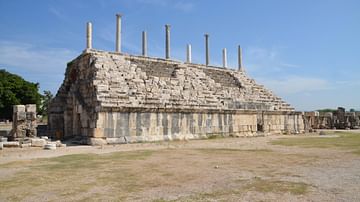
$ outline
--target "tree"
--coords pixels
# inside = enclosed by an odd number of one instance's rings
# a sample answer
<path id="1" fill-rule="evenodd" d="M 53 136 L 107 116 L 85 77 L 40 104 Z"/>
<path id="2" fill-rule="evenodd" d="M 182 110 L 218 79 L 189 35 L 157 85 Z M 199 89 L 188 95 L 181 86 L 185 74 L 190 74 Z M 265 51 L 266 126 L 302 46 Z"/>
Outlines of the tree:
<path id="1" fill-rule="evenodd" d="M 42 96 L 41 105 L 39 113 L 40 114 L 44 116 L 48 115 L 47 114 L 48 108 L 48 106 L 53 97 L 53 93 L 52 95 L 51 91 L 46 90 L 42 92 L 45 93 Z"/>
<path id="2" fill-rule="evenodd" d="M 26 81 L 21 77 L 17 75 L 9 73 L 5 70 L 0 70 L 0 119 L 12 119 L 12 106 L 20 104 L 36 104 L 38 109 L 41 103 L 41 96 L 38 91 L 39 87 L 39 84 Z"/>
<path id="3" fill-rule="evenodd" d="M 355 112 L 356 110 L 352 108 L 351 107 L 350 112 Z"/>

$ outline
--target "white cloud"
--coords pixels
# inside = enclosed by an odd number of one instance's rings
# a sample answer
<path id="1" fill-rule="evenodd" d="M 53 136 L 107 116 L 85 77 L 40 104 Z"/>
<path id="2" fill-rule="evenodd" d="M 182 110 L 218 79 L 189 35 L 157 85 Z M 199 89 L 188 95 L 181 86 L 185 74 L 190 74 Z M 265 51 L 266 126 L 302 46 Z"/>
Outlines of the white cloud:
<path id="1" fill-rule="evenodd" d="M 266 70 L 266 72 L 275 71 L 283 71 L 284 69 L 295 68 L 299 68 L 300 66 L 301 65 L 294 64 L 287 62 L 282 58 L 281 51 L 285 47 L 279 47 L 265 48 L 250 46 L 244 50 L 244 62 L 248 68 L 254 71 L 260 70 L 262 71 Z"/>
<path id="2" fill-rule="evenodd" d="M 69 49 L 40 47 L 32 44 L 7 41 L 0 41 L 0 68 L 3 68 L 12 73 L 19 74 L 27 80 L 40 83 L 41 90 L 51 90 L 54 94 L 59 87 L 63 79 L 66 67 L 67 62 L 76 57 L 77 53 Z"/>
<path id="3" fill-rule="evenodd" d="M 281 79 L 274 79 L 258 78 L 257 81 L 262 84 L 263 84 L 268 88 L 269 88 L 276 93 L 284 95 L 287 94 L 291 94 L 304 93 L 304 94 L 318 91 L 327 90 L 333 89 L 330 83 L 326 80 L 319 78 L 304 77 L 294 76 L 288 76 L 287 78 Z"/>
<path id="4" fill-rule="evenodd" d="M 27 43 L 23 43 L 6 41 L 0 41 L 0 64 L 4 66 L 23 68 L 35 72 L 42 72 L 40 73 L 49 72 L 63 72 L 66 66 L 66 63 L 76 56 L 76 52 L 68 49 L 60 48 L 53 48 L 39 47 L 35 45 Z"/>
<path id="5" fill-rule="evenodd" d="M 58 9 L 53 7 L 50 7 L 49 10 L 49 12 L 59 19 L 65 21 L 67 21 L 69 19 L 68 16 Z"/>

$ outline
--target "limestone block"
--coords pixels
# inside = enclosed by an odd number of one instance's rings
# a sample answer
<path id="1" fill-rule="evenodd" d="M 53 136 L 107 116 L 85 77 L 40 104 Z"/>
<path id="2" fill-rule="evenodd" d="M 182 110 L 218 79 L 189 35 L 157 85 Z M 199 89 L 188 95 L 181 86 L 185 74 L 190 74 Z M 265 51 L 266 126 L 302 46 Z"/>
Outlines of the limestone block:
<path id="1" fill-rule="evenodd" d="M 95 146 L 97 146 L 106 145 L 107 143 L 105 139 L 101 138 L 89 138 L 88 140 L 88 144 Z"/>
<path id="2" fill-rule="evenodd" d="M 16 117 L 17 121 L 25 121 L 26 119 L 26 112 L 20 111 L 21 112 L 17 112 L 16 115 L 17 119 Z"/>
<path id="3" fill-rule="evenodd" d="M 31 141 L 32 148 L 33 147 L 44 147 L 47 142 L 45 139 L 36 138 L 32 138 Z"/>
<path id="4" fill-rule="evenodd" d="M 44 149 L 47 150 L 56 150 L 56 144 L 54 143 L 48 143 L 44 145 Z"/>
<path id="5" fill-rule="evenodd" d="M 29 112 L 35 112 L 36 114 L 36 105 L 34 104 L 28 104 L 25 106 L 26 110 L 24 111 Z"/>
<path id="6" fill-rule="evenodd" d="M 8 138 L 6 137 L 0 137 L 0 142 L 7 142 Z"/>
<path id="7" fill-rule="evenodd" d="M 35 121 L 36 119 L 36 112 L 26 112 L 26 120 Z"/>
<path id="8" fill-rule="evenodd" d="M 25 106 L 23 105 L 14 105 L 13 107 L 13 111 L 14 113 L 19 112 L 25 112 Z"/>
<path id="9" fill-rule="evenodd" d="M 6 142 L 2 142 L 4 148 L 5 147 L 19 147 L 20 145 L 21 144 L 17 141 L 10 141 Z"/>
<path id="10" fill-rule="evenodd" d="M 31 147 L 31 143 L 23 143 L 21 144 L 20 145 L 21 148 L 26 148 Z"/>
<path id="11" fill-rule="evenodd" d="M 0 142 L 0 150 L 2 150 L 4 146 L 3 147 L 3 142 Z"/>

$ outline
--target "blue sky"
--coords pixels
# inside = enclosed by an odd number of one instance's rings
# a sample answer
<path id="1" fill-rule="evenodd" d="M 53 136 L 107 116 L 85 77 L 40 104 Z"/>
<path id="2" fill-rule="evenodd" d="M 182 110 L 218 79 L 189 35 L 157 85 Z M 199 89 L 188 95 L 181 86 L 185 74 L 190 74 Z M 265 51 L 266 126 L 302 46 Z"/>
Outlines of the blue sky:
<path id="1" fill-rule="evenodd" d="M 54 94 L 62 83 L 67 62 L 79 55 L 85 47 L 85 28 L 87 20 L 93 22 L 93 47 L 97 49 L 113 51 L 115 46 L 115 13 L 123 13 L 123 52 L 134 54 L 141 54 L 141 32 L 145 29 L 148 33 L 148 55 L 156 57 L 164 57 L 164 24 L 171 24 L 171 56 L 178 60 L 185 60 L 186 43 L 192 44 L 193 54 L 193 62 L 204 63 L 204 33 L 210 33 L 210 43 L 211 65 L 221 65 L 221 49 L 227 47 L 229 66 L 236 67 L 236 48 L 238 44 L 242 45 L 244 65 L 247 73 L 259 83 L 263 84 L 291 104 L 298 110 L 313 110 L 321 108 L 334 108 L 338 106 L 360 109 L 360 1 L 356 0 L 227 0 L 220 1 L 210 0 L 32 0 L 0 0 L 0 68 L 18 74 L 31 81 L 40 83 L 41 90 L 51 90 Z"/>

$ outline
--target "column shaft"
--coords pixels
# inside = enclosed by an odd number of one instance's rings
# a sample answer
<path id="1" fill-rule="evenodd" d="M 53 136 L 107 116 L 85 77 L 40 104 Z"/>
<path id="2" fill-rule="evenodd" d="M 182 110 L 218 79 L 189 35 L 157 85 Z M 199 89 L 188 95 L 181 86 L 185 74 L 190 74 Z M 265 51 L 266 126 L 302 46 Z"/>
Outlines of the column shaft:
<path id="1" fill-rule="evenodd" d="M 188 44 L 187 47 L 187 61 L 186 59 L 187 63 L 191 63 L 192 61 L 192 55 L 191 44 Z"/>
<path id="2" fill-rule="evenodd" d="M 116 44 L 115 51 L 120 53 L 121 51 L 121 31 L 122 33 L 121 26 L 121 19 L 122 15 L 120 14 L 116 14 Z"/>
<path id="3" fill-rule="evenodd" d="M 222 52 L 223 59 L 222 57 L 223 61 L 223 67 L 226 68 L 227 68 L 227 50 L 225 47 Z"/>
<path id="4" fill-rule="evenodd" d="M 143 56 L 147 56 L 147 32 L 143 31 L 142 34 L 142 54 Z"/>
<path id="5" fill-rule="evenodd" d="M 92 49 L 92 23 L 90 22 L 88 22 L 87 25 L 86 40 L 87 38 L 86 49 Z"/>
<path id="6" fill-rule="evenodd" d="M 205 57 L 206 61 L 204 62 L 206 62 L 206 66 L 210 65 L 209 64 L 209 35 L 207 34 L 203 35 L 205 36 Z"/>
<path id="7" fill-rule="evenodd" d="M 166 24 L 168 25 L 165 25 L 165 33 L 166 31 L 165 36 L 166 34 L 165 39 L 165 58 L 168 59 L 170 58 L 170 25 Z"/>
<path id="8" fill-rule="evenodd" d="M 243 71 L 242 58 L 242 50 L 239 44 L 238 49 L 238 71 Z"/>

